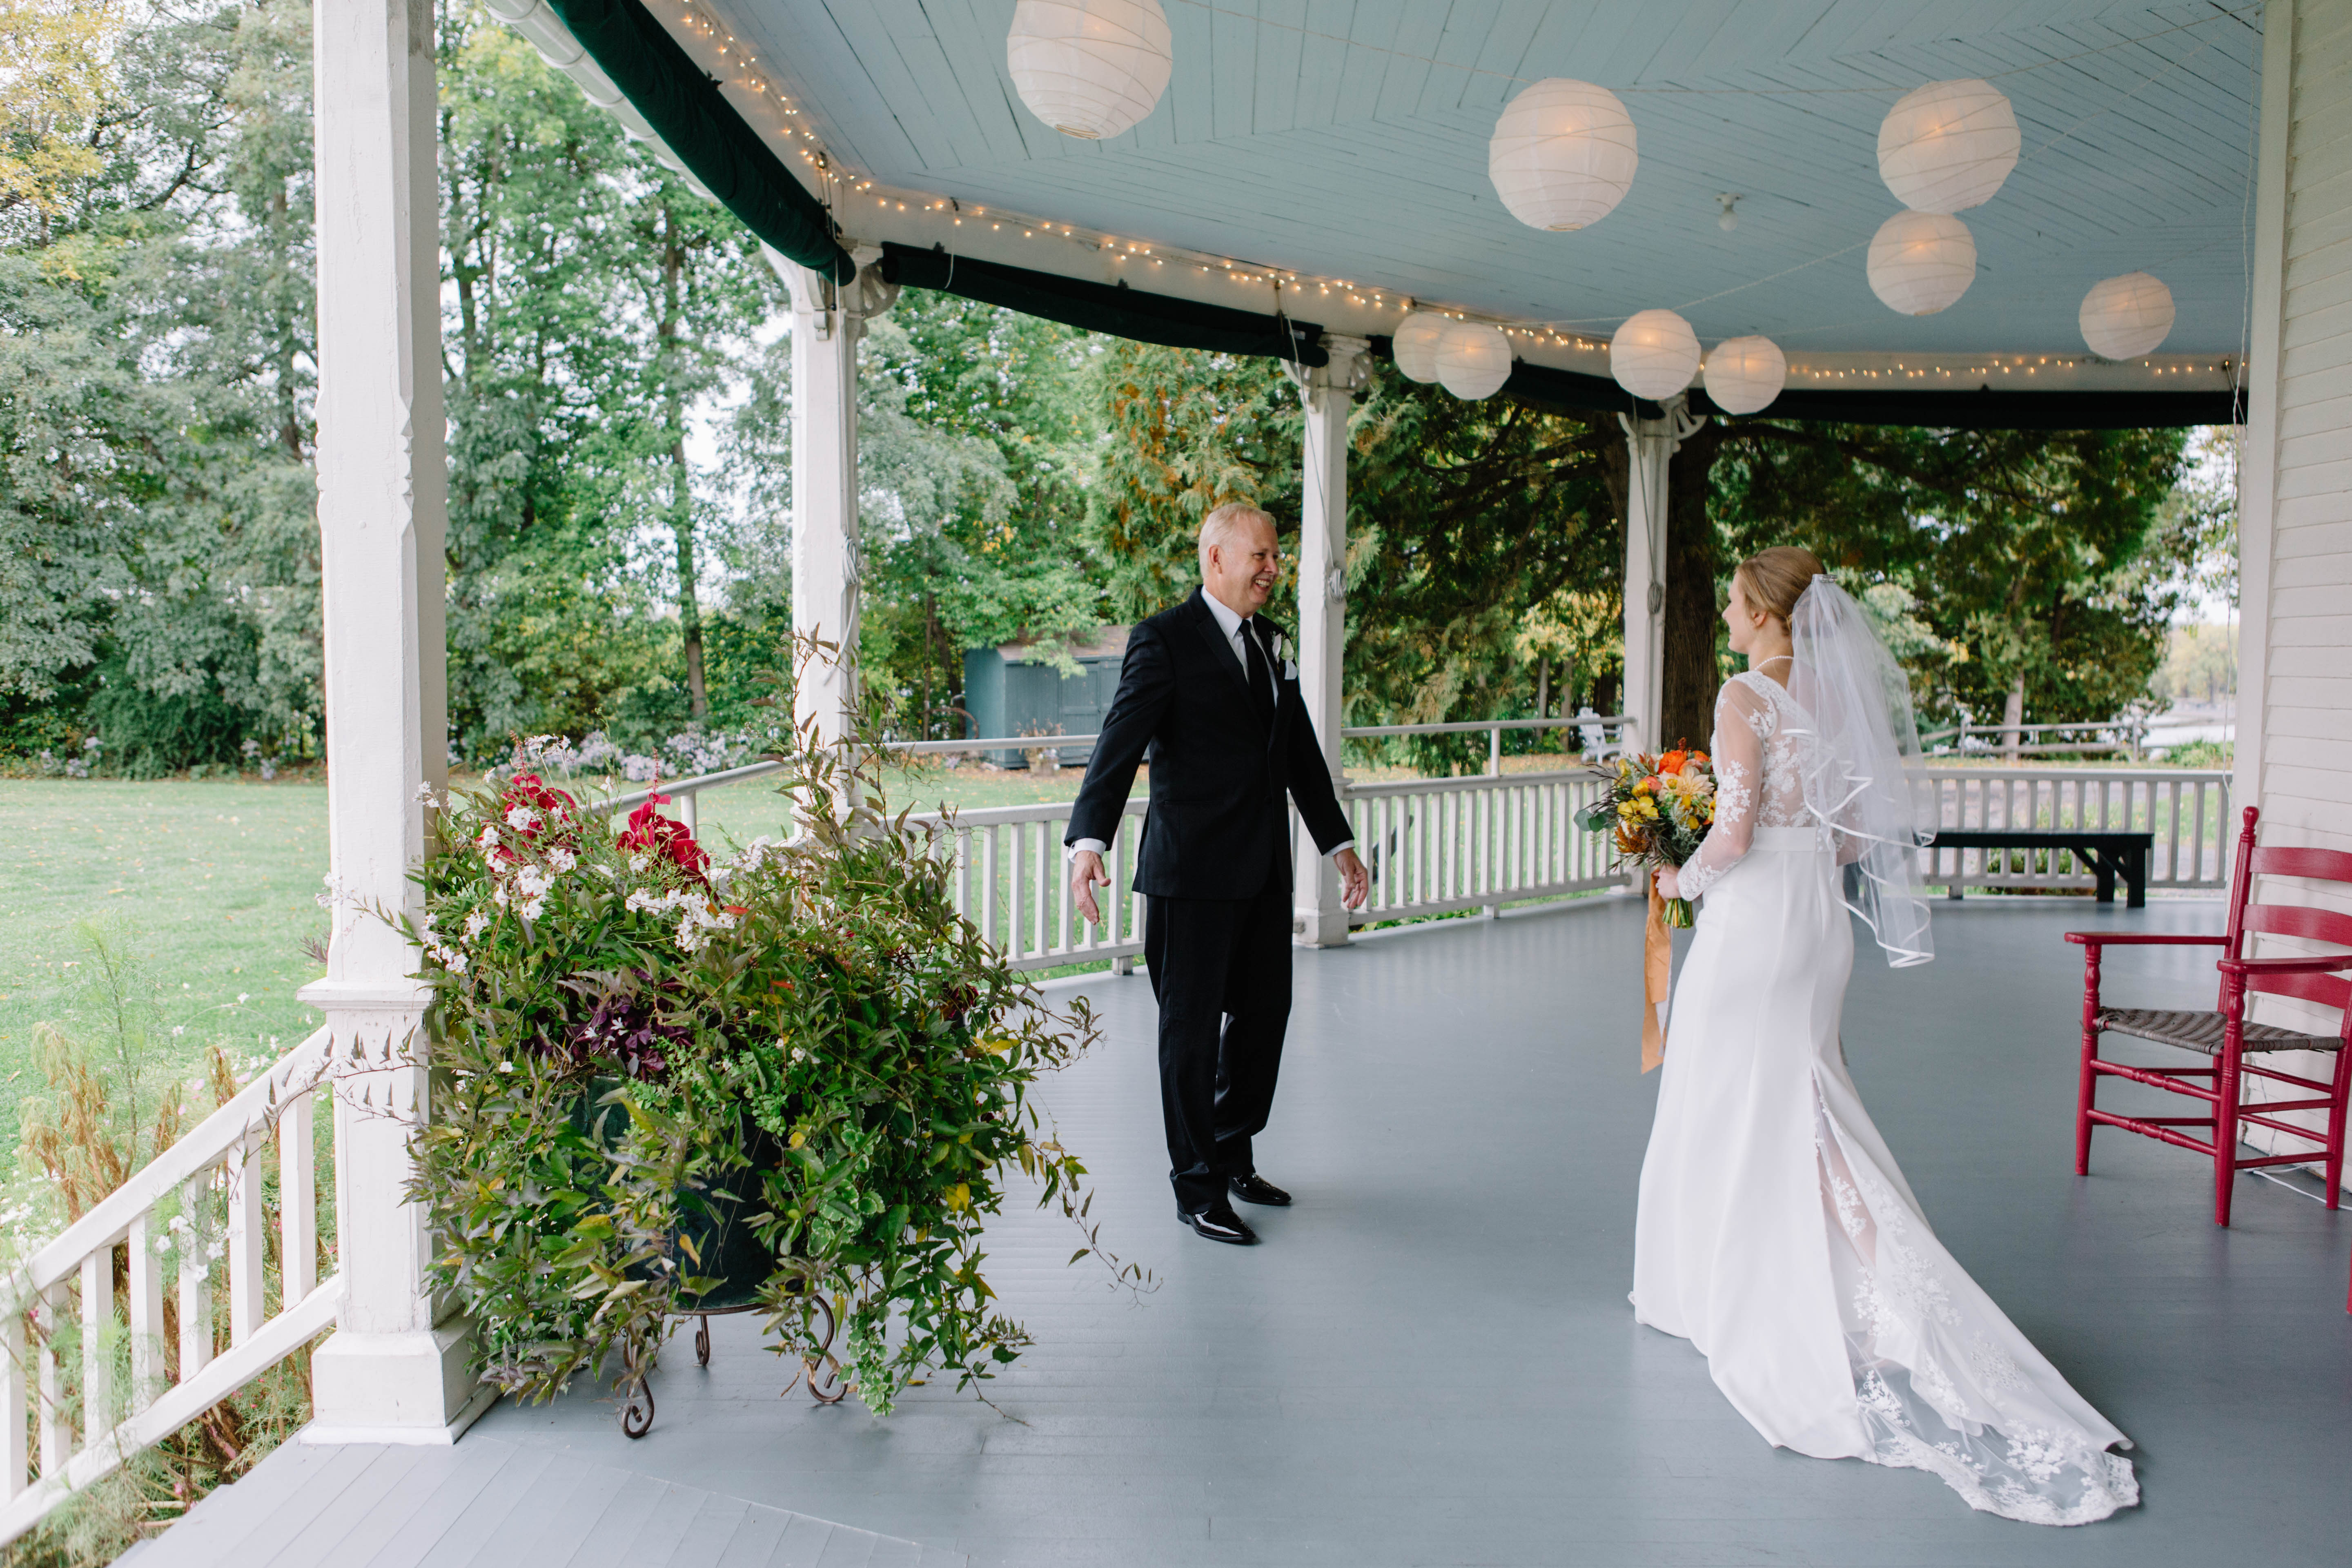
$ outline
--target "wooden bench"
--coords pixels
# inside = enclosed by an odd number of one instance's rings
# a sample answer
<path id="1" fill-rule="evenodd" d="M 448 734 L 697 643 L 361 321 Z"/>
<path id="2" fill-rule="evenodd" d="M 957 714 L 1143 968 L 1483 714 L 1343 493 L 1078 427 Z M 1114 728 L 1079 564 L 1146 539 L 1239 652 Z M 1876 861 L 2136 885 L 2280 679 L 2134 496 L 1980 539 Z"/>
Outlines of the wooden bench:
<path id="1" fill-rule="evenodd" d="M 2114 902 L 2116 879 L 2120 874 L 2127 889 L 2126 908 L 2145 908 L 2147 868 L 2153 843 L 2153 832 L 2051 829 L 1939 829 L 1934 834 L 1933 847 L 1956 850 L 2015 848 L 2069 851 L 2092 868 L 2096 879 L 2097 901 L 2105 905 Z M 1963 896 L 1957 862 L 1948 896 L 1956 901 Z"/>

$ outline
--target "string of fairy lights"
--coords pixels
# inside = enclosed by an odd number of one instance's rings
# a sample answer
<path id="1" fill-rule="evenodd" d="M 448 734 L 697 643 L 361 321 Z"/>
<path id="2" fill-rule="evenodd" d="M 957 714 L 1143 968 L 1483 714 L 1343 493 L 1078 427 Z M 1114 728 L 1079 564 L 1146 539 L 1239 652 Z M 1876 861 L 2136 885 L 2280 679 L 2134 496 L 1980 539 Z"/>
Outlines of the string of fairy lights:
<path id="1" fill-rule="evenodd" d="M 1403 292 L 1347 279 L 1308 274 L 1234 257 L 1125 237 L 1107 231 L 1000 206 L 966 205 L 958 198 L 888 187 L 845 167 L 804 121 L 802 109 L 761 71 L 750 47 L 735 37 L 698 0 L 672 0 L 679 24 L 730 71 L 730 85 L 773 105 L 782 122 L 768 127 L 811 170 L 842 233 L 855 234 L 855 216 L 869 201 L 881 212 L 944 214 L 950 227 L 986 226 L 991 234 L 1018 230 L 1023 239 L 1061 240 L 1105 254 L 1118 269 L 1133 262 L 1136 275 L 1169 268 L 1273 291 L 1274 313 L 1291 313 L 1304 301 L 1343 300 L 1360 310 L 1402 318 L 1417 310 L 1491 325 L 1523 347 L 1599 356 L 1606 363 L 1608 339 L 1560 329 L 1560 324 L 1499 316 L 1423 300 Z M 1957 386 L 2109 365 L 2091 354 L 2015 353 L 1969 356 L 1965 363 L 1905 363 L 1885 367 L 1788 363 L 1787 376 L 1819 385 L 1948 382 Z M 2235 360 L 2191 358 L 2162 363 L 2147 355 L 2138 367 L 2158 376 L 2231 374 Z"/>

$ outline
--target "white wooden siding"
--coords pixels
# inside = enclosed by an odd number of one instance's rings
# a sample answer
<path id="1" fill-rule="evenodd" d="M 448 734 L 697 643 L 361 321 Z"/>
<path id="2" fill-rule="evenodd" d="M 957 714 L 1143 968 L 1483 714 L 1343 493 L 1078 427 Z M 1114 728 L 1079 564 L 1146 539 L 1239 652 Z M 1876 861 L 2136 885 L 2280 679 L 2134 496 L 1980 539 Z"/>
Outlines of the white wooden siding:
<path id="1" fill-rule="evenodd" d="M 2338 0 L 2273 0 L 2264 21 L 2265 79 L 2252 364 L 2254 382 L 2241 494 L 2247 696 L 2259 703 L 2260 727 L 2241 754 L 2241 796 L 2263 806 L 2263 841 L 2352 849 L 2352 5 Z M 2299 1001 L 2261 998 L 2253 1016 L 2293 1026 L 2335 1031 L 2337 1018 Z M 2335 1065 L 2326 1057 L 2296 1057 L 2279 1065 L 2323 1079 Z M 2315 892 L 2304 886 L 2257 889 L 2257 895 L 2305 902 Z M 2264 942 L 2264 951 L 2308 950 L 2313 943 Z"/>

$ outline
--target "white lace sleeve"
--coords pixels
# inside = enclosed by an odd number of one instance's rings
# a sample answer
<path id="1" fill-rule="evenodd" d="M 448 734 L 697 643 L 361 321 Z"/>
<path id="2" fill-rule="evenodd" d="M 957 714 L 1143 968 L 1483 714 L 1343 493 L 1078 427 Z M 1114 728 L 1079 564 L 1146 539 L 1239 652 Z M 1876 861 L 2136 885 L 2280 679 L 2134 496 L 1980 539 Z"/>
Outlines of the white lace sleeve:
<path id="1" fill-rule="evenodd" d="M 1694 857 L 1677 873 L 1678 890 L 1684 898 L 1696 898 L 1749 851 L 1756 824 L 1759 793 L 1762 786 L 1764 742 L 1776 727 L 1777 713 L 1769 700 L 1737 679 L 1724 685 L 1717 704 L 1713 762 L 1717 777 L 1717 805 L 1714 825 Z"/>

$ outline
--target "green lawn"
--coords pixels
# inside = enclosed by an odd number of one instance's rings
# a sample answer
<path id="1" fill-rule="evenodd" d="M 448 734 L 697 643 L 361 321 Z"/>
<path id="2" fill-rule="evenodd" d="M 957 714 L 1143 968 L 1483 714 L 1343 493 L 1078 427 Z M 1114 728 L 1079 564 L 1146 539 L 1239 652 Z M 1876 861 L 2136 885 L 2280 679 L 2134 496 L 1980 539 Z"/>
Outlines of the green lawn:
<path id="1" fill-rule="evenodd" d="M 315 1026 L 316 1016 L 294 1001 L 294 989 L 320 973 L 301 946 L 326 931 L 326 916 L 314 901 L 327 861 L 324 789 L 315 784 L 93 781 L 0 781 L 0 1138 L 13 1148 L 20 1095 L 42 1085 L 31 1054 L 35 1025 L 50 1020 L 88 1035 L 97 1028 L 97 998 L 88 993 L 91 957 L 76 926 L 95 921 L 120 934 L 156 1005 L 168 1051 L 191 1065 L 215 1042 L 238 1061 L 293 1044 Z"/>
<path id="2" fill-rule="evenodd" d="M 295 1001 L 295 989 L 321 973 L 304 945 L 325 935 L 328 920 L 315 901 L 328 862 L 325 787 L 316 782 L 54 781 L 0 780 L 0 1151 L 14 1151 L 20 1096 L 43 1088 L 33 1053 L 35 1026 L 49 1020 L 87 1037 L 97 1034 L 100 1011 L 87 984 L 92 964 L 78 925 L 92 921 L 121 935 L 154 1001 L 171 1065 L 192 1068 L 215 1042 L 237 1063 L 294 1045 L 318 1025 L 318 1015 Z M 922 810 L 944 804 L 971 807 L 1069 799 L 1079 779 L 1074 768 L 1048 776 L 929 767 L 893 776 L 892 788 Z M 702 837 L 715 843 L 782 831 L 783 802 L 772 784 L 755 781 L 707 794 L 701 801 Z"/>

